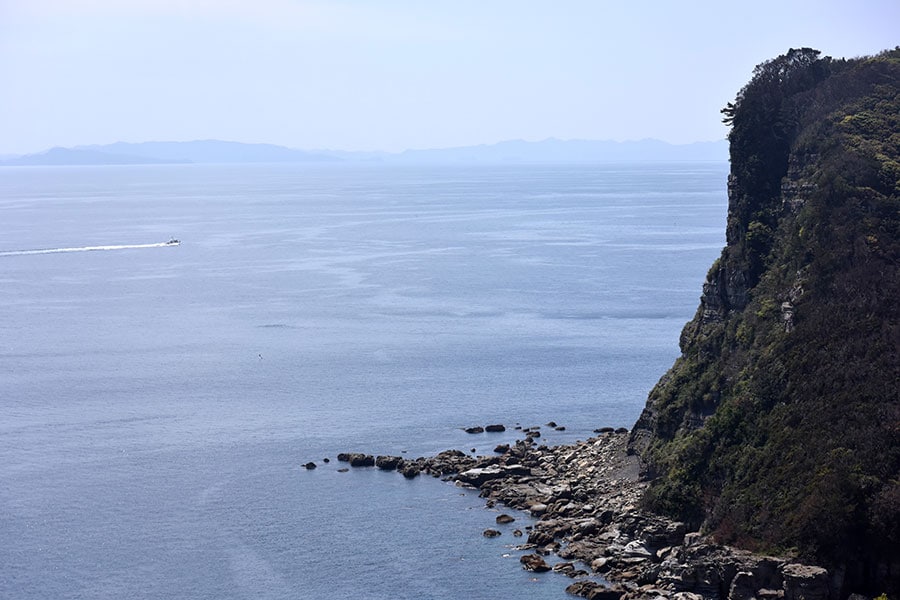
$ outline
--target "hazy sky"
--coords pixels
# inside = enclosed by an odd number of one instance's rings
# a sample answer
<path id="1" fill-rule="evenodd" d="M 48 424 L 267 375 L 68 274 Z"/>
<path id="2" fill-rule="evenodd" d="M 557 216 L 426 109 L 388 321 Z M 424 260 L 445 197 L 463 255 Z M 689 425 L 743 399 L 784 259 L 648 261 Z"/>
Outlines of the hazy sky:
<path id="1" fill-rule="evenodd" d="M 389 150 L 466 145 L 513 139 L 573 138 L 626 140 L 653 137 L 675 143 L 721 139 L 726 133 L 718 111 L 750 77 L 753 66 L 792 47 L 813 46 L 834 57 L 867 55 L 900 44 L 900 0 L 756 0 L 752 1 L 534 0 L 0 0 L 0 155 L 33 152 L 51 147 L 122 141 L 217 139 L 272 143 L 307 149 Z"/>

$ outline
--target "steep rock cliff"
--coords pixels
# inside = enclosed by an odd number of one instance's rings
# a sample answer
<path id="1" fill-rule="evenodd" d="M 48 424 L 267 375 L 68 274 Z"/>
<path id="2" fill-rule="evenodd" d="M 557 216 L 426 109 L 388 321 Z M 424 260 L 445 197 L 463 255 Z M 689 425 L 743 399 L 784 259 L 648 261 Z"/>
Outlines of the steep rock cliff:
<path id="1" fill-rule="evenodd" d="M 723 111 L 730 126 L 731 163 L 726 247 L 707 275 L 698 312 L 682 331 L 681 356 L 655 387 L 630 437 L 631 450 L 641 455 L 651 485 L 646 497 L 647 506 L 713 532 L 722 541 L 758 550 L 786 552 L 827 565 L 835 575 L 834 588 L 875 593 L 900 591 L 900 58 L 900 48 L 870 58 L 832 61 L 805 47 L 759 65 L 750 81 Z"/>

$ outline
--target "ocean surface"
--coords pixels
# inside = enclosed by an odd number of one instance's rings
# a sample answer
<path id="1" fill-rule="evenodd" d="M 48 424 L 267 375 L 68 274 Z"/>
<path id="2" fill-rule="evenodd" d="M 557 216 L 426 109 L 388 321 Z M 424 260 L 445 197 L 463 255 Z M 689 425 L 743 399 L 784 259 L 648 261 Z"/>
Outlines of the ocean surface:
<path id="1" fill-rule="evenodd" d="M 421 456 L 452 448 L 489 455 L 496 444 L 516 439 L 515 425 L 564 424 L 565 433 L 543 428 L 545 444 L 587 439 L 598 426 L 632 426 L 651 388 L 677 356 L 679 331 L 696 309 L 705 273 L 724 243 L 727 163 L 566 166 L 448 167 L 198 165 L 3 168 L 0 179 L 0 599 L 71 599 L 561 599 L 570 580 L 554 573 L 536 575 L 521 570 L 511 530 L 529 524 L 524 514 L 493 540 L 482 537 L 501 509 L 487 509 L 477 494 L 429 477 L 412 480 L 367 468 L 338 473 L 337 453 L 347 451 Z M 462 427 L 506 423 L 507 433 L 470 435 Z"/>

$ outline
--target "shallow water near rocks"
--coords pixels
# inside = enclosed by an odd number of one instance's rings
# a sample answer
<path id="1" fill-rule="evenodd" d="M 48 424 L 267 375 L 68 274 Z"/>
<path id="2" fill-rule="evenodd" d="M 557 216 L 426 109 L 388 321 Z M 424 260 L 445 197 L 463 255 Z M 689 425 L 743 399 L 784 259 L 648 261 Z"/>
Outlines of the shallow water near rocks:
<path id="1" fill-rule="evenodd" d="M 520 435 L 511 426 L 543 425 L 542 444 L 586 439 L 597 426 L 631 426 L 650 388 L 676 357 L 678 334 L 696 308 L 703 276 L 723 244 L 726 164 L 682 164 L 547 167 L 389 167 L 203 166 L 12 168 L 0 170 L 0 210 L 5 223 L 0 250 L 0 366 L 0 598 L 562 598 L 569 580 L 557 574 L 529 574 L 520 568 L 511 531 L 528 519 L 500 527 L 476 494 L 427 477 L 414 480 L 366 468 L 340 473 L 336 453 L 350 451 L 418 456 L 453 448 L 485 454 Z M 156 244 L 175 237 L 181 245 L 30 254 L 22 251 Z M 465 434 L 462 427 L 506 423 L 505 433 Z M 497 539 L 481 536 L 488 526 L 503 530 Z M 567 427 L 562 433 L 545 426 L 550 419 Z"/>

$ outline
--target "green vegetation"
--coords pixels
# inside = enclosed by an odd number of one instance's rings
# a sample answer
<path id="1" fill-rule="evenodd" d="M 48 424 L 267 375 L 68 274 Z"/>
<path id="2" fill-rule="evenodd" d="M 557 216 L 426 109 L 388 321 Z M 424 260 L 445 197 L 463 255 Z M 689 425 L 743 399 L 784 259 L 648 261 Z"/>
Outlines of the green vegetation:
<path id="1" fill-rule="evenodd" d="M 721 540 L 758 550 L 795 553 L 802 558 L 844 569 L 846 591 L 900 592 L 900 48 L 864 59 L 833 60 L 805 47 L 757 66 L 752 79 L 722 112 L 732 128 L 727 246 L 709 274 L 700 310 L 682 333 L 682 355 L 653 391 L 632 436 L 633 449 L 642 454 L 654 479 L 646 499 L 649 507 L 702 526 Z"/>

